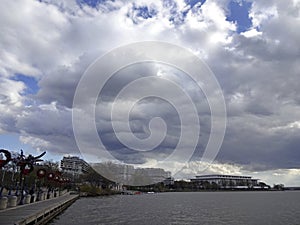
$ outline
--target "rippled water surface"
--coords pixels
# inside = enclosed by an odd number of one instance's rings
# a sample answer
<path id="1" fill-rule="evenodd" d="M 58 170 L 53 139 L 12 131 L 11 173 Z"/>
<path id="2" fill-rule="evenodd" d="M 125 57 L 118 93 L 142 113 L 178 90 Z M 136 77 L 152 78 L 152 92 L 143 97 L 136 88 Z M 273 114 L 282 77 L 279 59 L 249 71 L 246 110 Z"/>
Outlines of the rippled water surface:
<path id="1" fill-rule="evenodd" d="M 177 224 L 179 225 L 186 224 L 269 224 L 300 225 L 300 192 L 296 191 L 284 192 L 201 192 L 179 193 L 166 193 L 135 195 L 120 195 L 108 197 L 86 198 L 82 198 L 78 200 L 64 212 L 55 219 L 51 224 L 55 225 L 76 224 L 82 225 L 95 224 L 135 224 L 140 225 Z"/>

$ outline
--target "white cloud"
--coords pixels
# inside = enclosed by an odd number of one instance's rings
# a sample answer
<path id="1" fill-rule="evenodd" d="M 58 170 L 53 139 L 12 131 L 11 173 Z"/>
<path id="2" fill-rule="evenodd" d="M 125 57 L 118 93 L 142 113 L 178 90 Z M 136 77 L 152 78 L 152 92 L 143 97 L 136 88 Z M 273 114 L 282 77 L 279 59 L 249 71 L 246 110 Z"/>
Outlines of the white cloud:
<path id="1" fill-rule="evenodd" d="M 26 87 L 22 82 L 18 81 L 10 80 L 4 77 L 0 77 L 0 109 L 1 113 L 0 120 L 0 133 L 9 132 L 14 132 L 16 131 L 15 126 L 15 122 L 17 119 L 23 108 L 24 101 L 24 97 L 22 95 Z"/>
<path id="2" fill-rule="evenodd" d="M 257 36 L 262 35 L 262 32 L 258 32 L 256 29 L 252 29 L 241 33 L 241 35 L 245 36 L 247 38 L 252 38 Z"/>
<path id="3" fill-rule="evenodd" d="M 54 66 L 62 62 L 69 63 L 69 57 L 64 48 L 64 43 L 61 43 L 62 33 L 68 29 L 69 22 L 67 17 L 57 7 L 41 3 L 37 1 L 24 2 L 24 1 L 9 1 L 2 4 L 1 11 L 1 20 L 0 24 L 2 31 L 6 35 L 2 35 L 0 39 L 0 47 L 2 51 L 1 58 L 2 63 L 0 65 L 2 71 L 7 74 L 21 73 L 34 76 L 41 75 L 45 69 L 49 69 Z"/>

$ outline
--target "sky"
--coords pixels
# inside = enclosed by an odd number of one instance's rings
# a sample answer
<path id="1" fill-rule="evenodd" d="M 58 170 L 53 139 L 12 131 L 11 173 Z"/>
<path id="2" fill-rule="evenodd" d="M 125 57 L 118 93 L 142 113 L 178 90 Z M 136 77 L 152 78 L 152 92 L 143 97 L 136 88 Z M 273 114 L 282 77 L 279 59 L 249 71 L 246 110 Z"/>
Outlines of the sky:
<path id="1" fill-rule="evenodd" d="M 2 2 L 0 9 L 0 23 L 1 29 L 0 46 L 0 148 L 16 151 L 22 149 L 28 154 L 38 154 L 43 151 L 47 151 L 45 159 L 60 160 L 63 155 L 80 155 L 80 149 L 75 139 L 72 121 L 72 113 L 77 109 L 73 104 L 76 89 L 87 68 L 101 56 L 121 46 L 143 41 L 160 41 L 183 47 L 201 59 L 213 73 L 222 91 L 226 108 L 226 130 L 224 139 L 213 164 L 204 173 L 240 174 L 253 176 L 270 184 L 283 183 L 287 186 L 300 186 L 300 89 L 300 45 L 300 0 L 294 0 L 205 0 L 143 0 L 137 1 L 73 0 L 7 1 Z M 201 158 L 208 143 L 212 126 L 211 106 L 205 93 L 180 69 L 160 63 L 146 63 L 123 68 L 117 71 L 108 81 L 99 94 L 95 109 L 96 130 L 106 150 L 119 160 L 129 163 L 149 163 L 165 157 L 173 151 L 180 139 L 181 131 L 185 129 L 180 122 L 180 111 L 185 115 L 187 126 L 193 129 L 195 125 L 189 116 L 192 109 L 180 94 L 172 105 L 163 99 L 153 96 L 141 100 L 131 108 L 129 117 L 125 111 L 135 95 L 147 93 L 148 89 L 156 90 L 157 96 L 166 93 L 175 96 L 176 92 L 158 78 L 162 77 L 175 82 L 190 96 L 198 113 L 201 128 L 200 137 L 189 163 L 179 160 L 191 144 L 185 140 L 177 160 L 170 162 L 169 168 L 182 168 L 180 176 L 184 178 L 190 178 L 203 172 Z M 90 154 L 90 159 L 95 158 L 98 140 L 92 139 L 89 133 L 91 129 L 87 122 L 91 116 L 84 109 L 92 105 L 89 87 L 94 86 L 92 82 L 87 85 L 86 95 L 82 97 L 81 120 L 76 123 L 83 131 L 82 135 L 85 148 Z M 145 152 L 135 151 L 118 139 L 122 137 L 128 140 L 132 137 L 125 128 L 129 120 L 130 132 L 139 138 L 147 138 L 152 130 L 159 133 L 165 128 L 165 137 L 154 150 Z M 124 86 L 141 77 L 146 78 L 153 75 L 157 77 L 145 82 L 130 90 L 126 98 L 122 96 L 116 101 L 118 94 Z M 110 116 L 113 106 L 117 107 L 116 122 L 113 126 Z M 149 128 L 149 122 L 158 117 L 165 122 L 159 121 Z"/>

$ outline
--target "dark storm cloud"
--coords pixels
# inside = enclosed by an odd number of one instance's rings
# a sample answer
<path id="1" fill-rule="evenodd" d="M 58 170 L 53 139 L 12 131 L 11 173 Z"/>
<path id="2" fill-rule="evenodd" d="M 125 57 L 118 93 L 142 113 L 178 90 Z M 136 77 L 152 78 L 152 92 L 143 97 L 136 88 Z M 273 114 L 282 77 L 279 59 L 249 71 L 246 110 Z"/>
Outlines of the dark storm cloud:
<path id="1" fill-rule="evenodd" d="M 60 66 L 50 71 L 44 76 L 40 80 L 38 84 L 40 89 L 36 96 L 37 100 L 43 103 L 49 104 L 52 102 L 57 102 L 59 105 L 69 107 L 67 108 L 72 108 L 73 100 L 77 85 L 83 75 L 88 66 L 102 53 L 98 52 L 88 52 L 90 53 L 82 54 L 73 64 L 69 66 Z"/>
<path id="2" fill-rule="evenodd" d="M 149 152 L 142 152 L 138 153 L 123 145 L 117 137 L 111 123 L 111 115 L 112 105 L 116 96 L 125 85 L 138 78 L 155 75 L 160 72 L 169 71 L 168 76 L 174 76 L 174 74 L 164 65 L 146 63 L 146 64 L 135 65 L 135 67 L 129 67 L 124 70 L 119 72 L 109 80 L 99 95 L 96 112 L 97 127 L 101 140 L 108 150 L 115 156 L 119 158 L 123 155 L 128 161 L 131 155 L 135 158 L 130 160 L 132 163 L 136 158 L 139 162 L 138 156 L 145 161 L 150 158 L 151 159 L 161 160 L 173 152 L 177 145 L 180 137 L 181 127 L 180 119 L 176 108 L 165 100 L 158 97 L 147 97 L 138 101 L 131 110 L 128 119 L 126 115 L 127 112 L 123 112 L 120 107 L 117 120 L 118 125 L 123 132 L 128 132 L 125 128 L 125 124 L 128 122 L 132 133 L 139 138 L 147 138 L 150 134 L 149 126 L 150 120 L 156 117 L 162 118 L 166 124 L 167 128 L 166 135 L 158 147 Z M 204 113 L 208 107 L 204 97 L 193 88 L 195 84 L 181 75 L 181 81 L 185 83 L 187 90 L 194 100 L 201 115 L 200 121 L 202 132 L 210 133 L 210 121 L 204 121 L 207 119 Z M 149 88 L 159 90 L 153 94 L 159 95 L 164 90 L 164 88 L 157 79 L 152 82 L 148 82 L 147 86 L 143 86 L 138 89 L 131 90 L 130 96 L 134 97 L 136 92 L 141 93 Z M 131 101 L 131 98 L 121 98 L 122 102 Z M 202 138 L 201 142 L 206 143 L 208 138 Z M 180 107 L 186 107 L 183 101 Z M 178 102 L 180 102 L 182 97 L 178 96 Z M 156 132 L 155 130 L 150 132 Z M 178 103 L 176 103 L 178 108 Z"/>
<path id="3" fill-rule="evenodd" d="M 267 133 L 266 131 L 262 131 L 258 128 L 251 127 L 247 124 L 244 125 L 240 124 L 237 126 L 229 128 L 222 148 L 218 157 L 221 162 L 230 162 L 234 158 L 236 163 L 243 165 L 249 170 L 268 170 L 280 168 L 298 168 L 300 165 L 299 161 L 300 153 L 297 149 L 297 145 L 299 144 L 299 139 L 298 134 L 294 131 L 289 133 L 285 131 L 279 131 Z"/>

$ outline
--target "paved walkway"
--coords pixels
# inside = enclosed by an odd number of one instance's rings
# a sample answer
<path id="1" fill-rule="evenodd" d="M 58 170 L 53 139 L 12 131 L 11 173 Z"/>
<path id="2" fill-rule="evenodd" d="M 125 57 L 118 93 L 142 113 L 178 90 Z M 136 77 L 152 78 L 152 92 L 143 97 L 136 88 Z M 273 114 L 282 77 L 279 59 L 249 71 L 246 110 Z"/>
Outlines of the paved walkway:
<path id="1" fill-rule="evenodd" d="M 46 200 L 29 204 L 15 207 L 2 210 L 0 210 L 0 225 L 11 225 L 31 217 L 35 217 L 38 215 L 44 214 L 45 212 L 50 210 L 71 200 L 78 197 L 78 195 L 72 195 L 66 194 L 66 195 Z"/>

